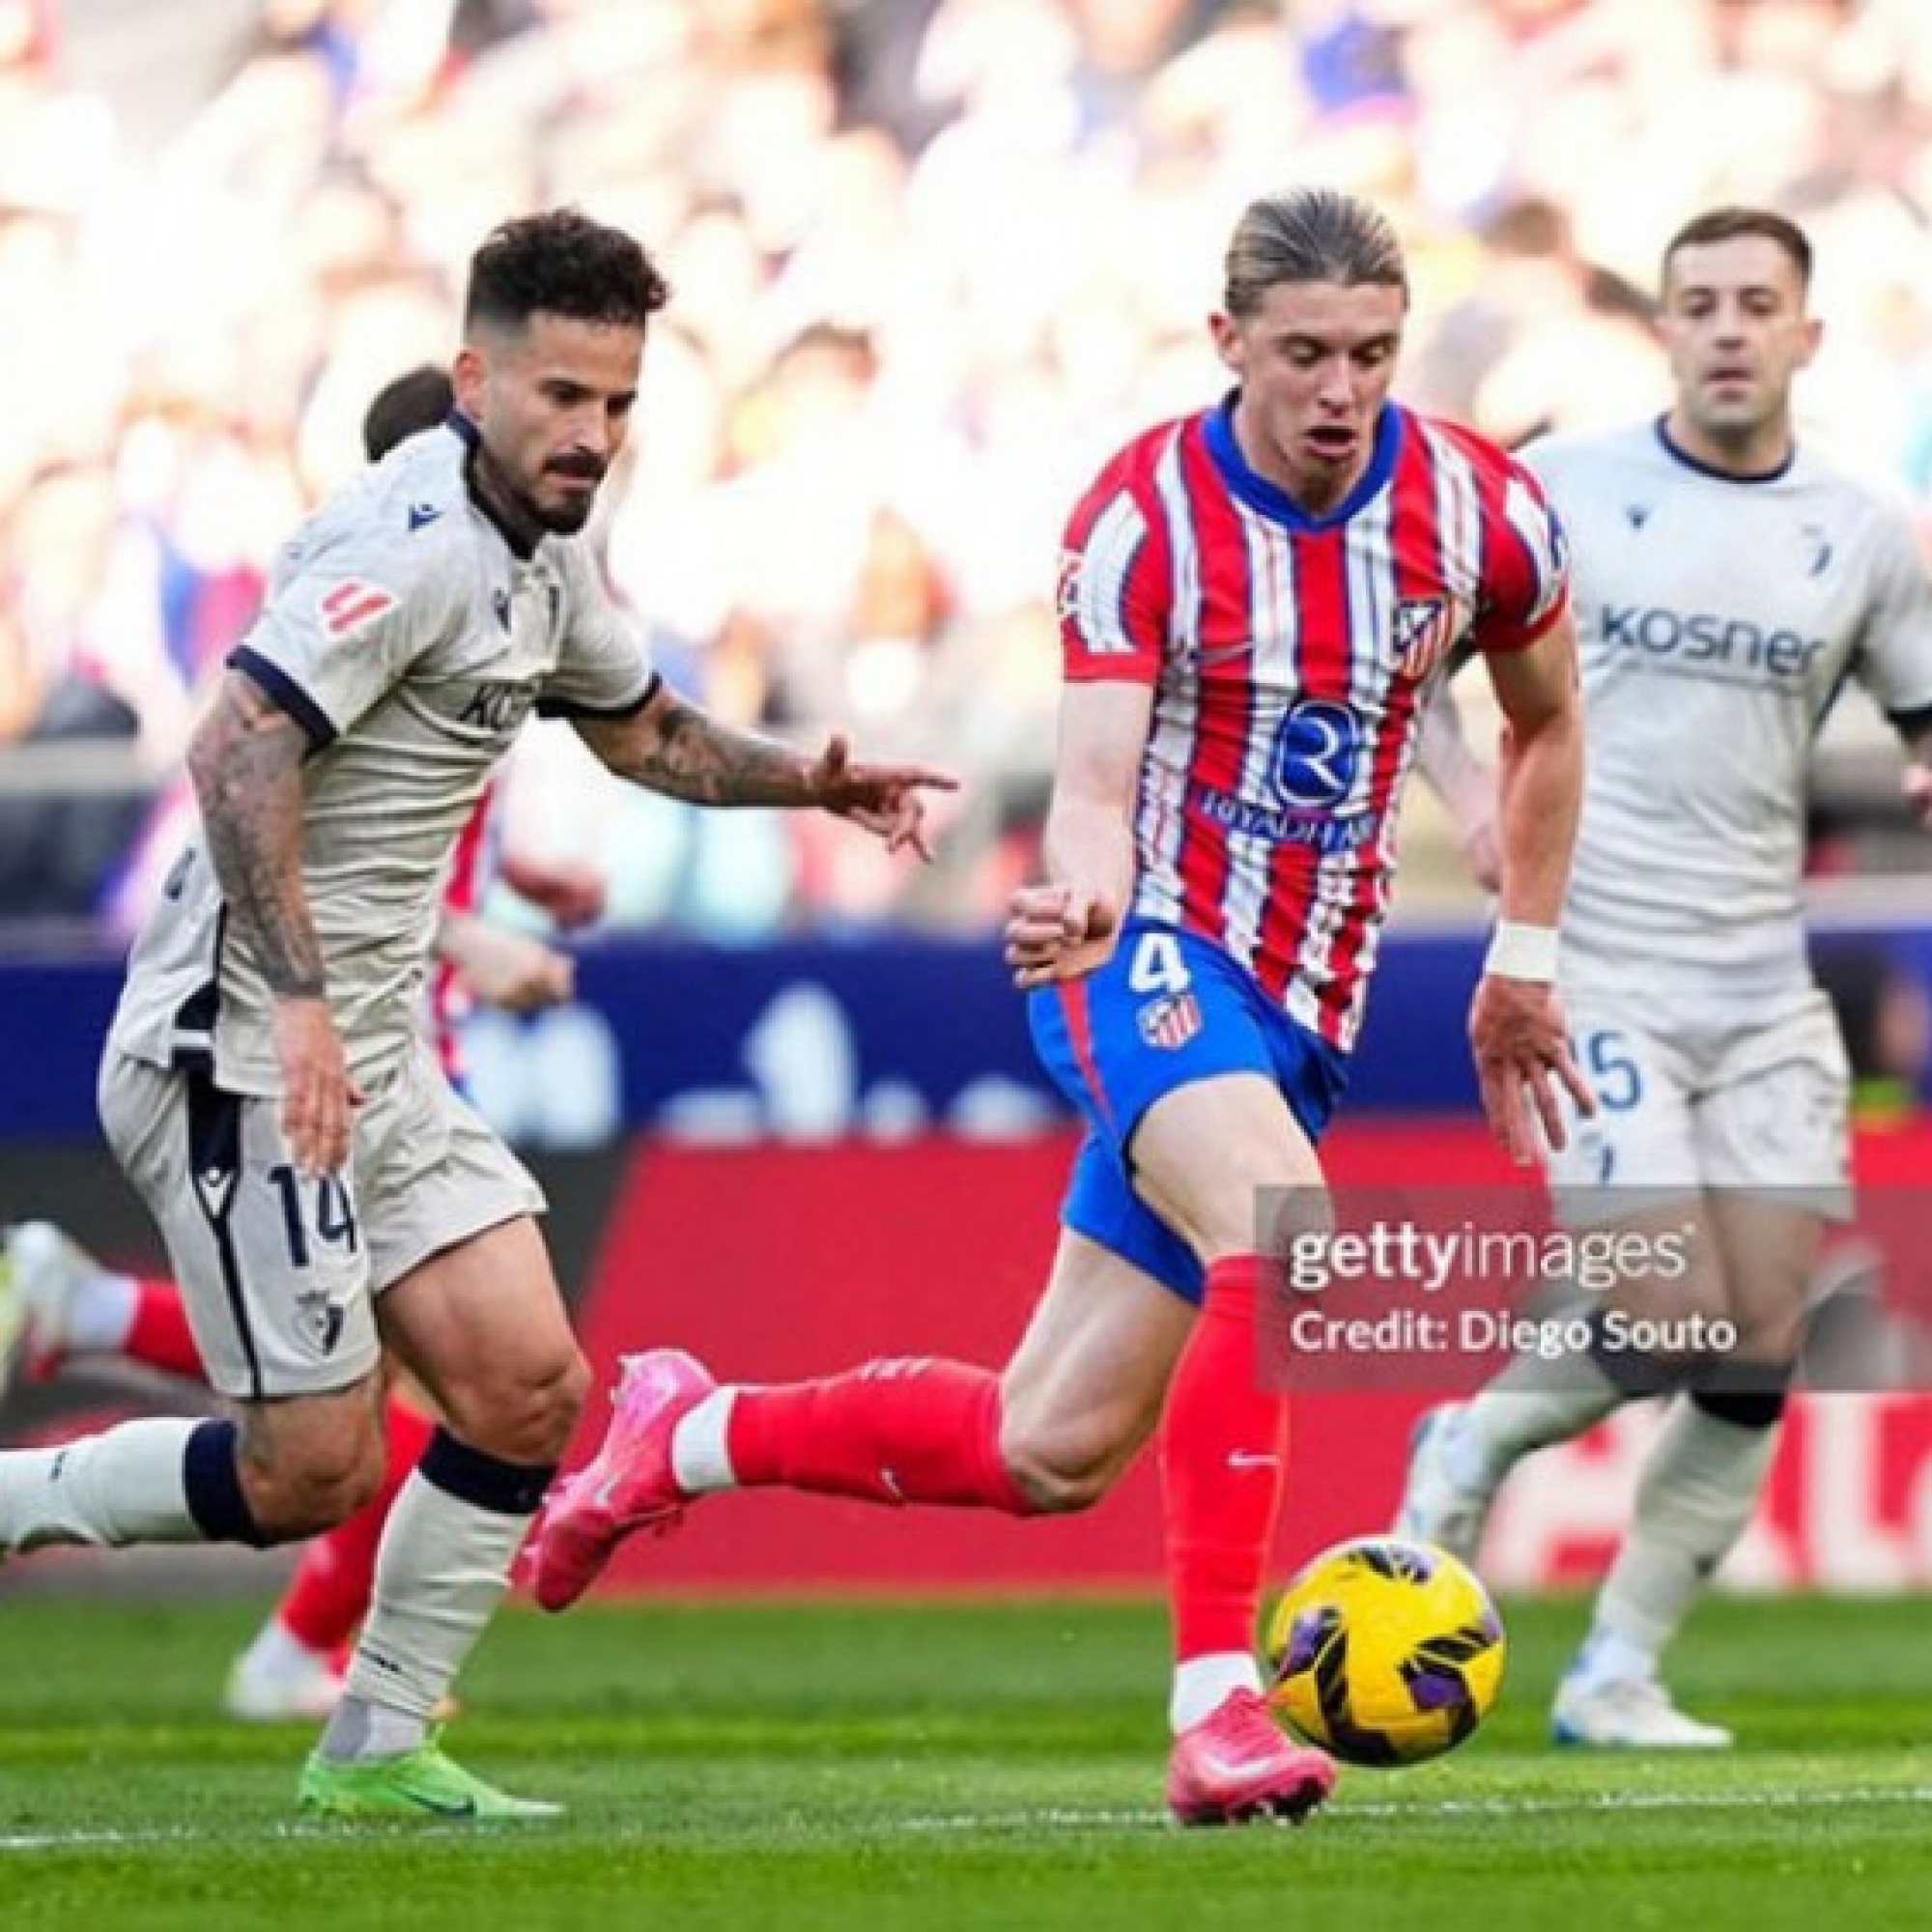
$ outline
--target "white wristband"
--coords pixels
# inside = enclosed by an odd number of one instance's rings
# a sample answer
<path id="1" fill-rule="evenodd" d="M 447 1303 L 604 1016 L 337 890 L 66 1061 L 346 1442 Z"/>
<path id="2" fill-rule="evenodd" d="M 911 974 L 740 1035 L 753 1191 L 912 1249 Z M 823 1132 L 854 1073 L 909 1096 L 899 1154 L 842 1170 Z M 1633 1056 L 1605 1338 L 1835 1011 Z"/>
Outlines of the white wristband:
<path id="1" fill-rule="evenodd" d="M 1484 973 L 1528 981 L 1554 983 L 1558 974 L 1558 933 L 1557 928 L 1508 921 L 1497 922 L 1485 958 Z"/>

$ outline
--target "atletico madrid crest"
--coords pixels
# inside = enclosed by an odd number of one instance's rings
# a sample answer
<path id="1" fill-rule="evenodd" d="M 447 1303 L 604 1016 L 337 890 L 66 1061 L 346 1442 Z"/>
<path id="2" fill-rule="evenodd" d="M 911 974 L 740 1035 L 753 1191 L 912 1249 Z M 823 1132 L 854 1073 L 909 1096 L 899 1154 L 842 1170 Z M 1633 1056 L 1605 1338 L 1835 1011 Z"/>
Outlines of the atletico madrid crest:
<path id="1" fill-rule="evenodd" d="M 1451 604 L 1439 597 L 1400 601 L 1396 606 L 1394 615 L 1394 639 L 1397 674 L 1406 680 L 1419 681 L 1433 669 L 1454 639 L 1457 619 Z"/>
<path id="2" fill-rule="evenodd" d="M 1198 1034 L 1203 1023 L 1199 1001 L 1192 991 L 1166 994 L 1144 1005 L 1138 1011 L 1137 1024 L 1143 1039 L 1151 1047 L 1177 1049 L 1184 1045 Z"/>

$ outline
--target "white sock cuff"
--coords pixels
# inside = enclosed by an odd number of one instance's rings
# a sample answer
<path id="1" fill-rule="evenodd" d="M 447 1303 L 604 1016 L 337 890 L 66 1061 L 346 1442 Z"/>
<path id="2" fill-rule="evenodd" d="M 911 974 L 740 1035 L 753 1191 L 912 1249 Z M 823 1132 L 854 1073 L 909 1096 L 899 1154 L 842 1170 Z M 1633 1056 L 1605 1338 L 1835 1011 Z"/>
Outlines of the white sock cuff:
<path id="1" fill-rule="evenodd" d="M 737 1488 L 737 1478 L 729 1461 L 727 1440 L 729 1422 L 737 1392 L 732 1387 L 721 1387 L 701 1399 L 676 1422 L 671 1440 L 672 1474 L 680 1490 L 690 1496 Z"/>
<path id="2" fill-rule="evenodd" d="M 1175 1667 L 1169 1712 L 1171 1728 L 1177 1736 L 1207 1718 L 1235 1692 L 1245 1690 L 1260 1692 L 1263 1684 L 1255 1656 L 1246 1651 L 1207 1654 L 1179 1662 Z"/>

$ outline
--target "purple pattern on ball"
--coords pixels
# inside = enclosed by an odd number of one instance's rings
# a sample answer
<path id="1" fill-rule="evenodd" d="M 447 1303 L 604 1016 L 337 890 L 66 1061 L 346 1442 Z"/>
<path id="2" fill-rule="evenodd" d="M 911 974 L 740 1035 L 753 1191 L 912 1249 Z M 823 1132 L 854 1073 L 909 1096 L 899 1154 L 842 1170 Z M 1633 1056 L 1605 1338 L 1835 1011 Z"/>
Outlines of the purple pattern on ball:
<path id="1" fill-rule="evenodd" d="M 1425 1669 L 1416 1673 L 1409 1679 L 1408 1688 L 1413 1703 L 1419 1711 L 1433 1712 L 1456 1708 L 1467 1703 L 1467 1690 L 1462 1675 L 1457 1671 Z"/>
<path id="2" fill-rule="evenodd" d="M 1309 1669 L 1320 1647 L 1333 1630 L 1335 1613 L 1329 1606 L 1320 1606 L 1300 1613 L 1293 1625 L 1282 1666 L 1282 1676 L 1293 1676 Z"/>

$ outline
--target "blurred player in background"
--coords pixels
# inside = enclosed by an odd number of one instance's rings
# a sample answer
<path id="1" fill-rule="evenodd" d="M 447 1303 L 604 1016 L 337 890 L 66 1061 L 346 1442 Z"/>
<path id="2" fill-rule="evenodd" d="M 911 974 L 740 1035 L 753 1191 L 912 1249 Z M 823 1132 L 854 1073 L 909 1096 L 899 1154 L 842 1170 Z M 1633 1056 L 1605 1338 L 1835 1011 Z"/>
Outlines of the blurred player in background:
<path id="1" fill-rule="evenodd" d="M 1548 440 L 1524 452 L 1574 536 L 1589 754 L 1585 808 L 1562 932 L 1564 998 L 1598 1113 L 1548 1164 L 1559 1213 L 1571 1224 L 1646 1236 L 1695 1227 L 1691 1277 L 1625 1282 L 1610 1304 L 1665 1322 L 1693 1315 L 1735 1324 L 1737 1342 L 1719 1354 L 1644 1354 L 1613 1346 L 1601 1310 L 1591 1355 L 1556 1366 L 1520 1359 L 1469 1403 L 1434 1411 L 1419 1433 L 1398 1528 L 1473 1556 L 1498 1487 L 1521 1455 L 1580 1434 L 1626 1400 L 1673 1394 L 1640 1485 L 1632 1526 L 1599 1598 L 1592 1630 L 1555 1696 L 1554 1734 L 1564 1742 L 1609 1747 L 1721 1747 L 1730 1733 L 1678 1711 L 1658 1675 L 1665 1647 L 1750 1518 L 1775 1449 L 1826 1224 L 1849 1213 L 1846 1058 L 1837 1028 L 1807 965 L 1800 901 L 1808 747 L 1847 676 L 1864 682 L 1912 748 L 1907 790 L 1921 811 L 1932 795 L 1932 594 L 1904 517 L 1795 441 L 1790 390 L 1821 337 L 1807 301 L 1812 251 L 1802 230 L 1775 213 L 1728 208 L 1693 218 L 1664 250 L 1662 323 L 1675 391 L 1665 416 L 1617 433 Z"/>
<path id="2" fill-rule="evenodd" d="M 721 1387 L 687 1354 L 666 1350 L 630 1358 L 603 1449 L 553 1500 L 538 1536 L 538 1601 L 557 1609 L 583 1590 L 626 1531 L 672 1525 L 692 1497 L 752 1485 L 1029 1515 L 1089 1506 L 1123 1470 L 1159 1419 L 1176 1653 L 1168 1803 L 1189 1824 L 1305 1812 L 1328 1793 L 1332 1764 L 1290 1743 L 1266 1712 L 1253 1649 L 1258 1600 L 1285 1478 L 1286 1401 L 1257 1347 L 1265 1297 L 1281 1291 L 1280 1246 L 1322 1181 L 1314 1148 L 1344 1085 L 1391 883 L 1396 815 L 1425 680 L 1460 636 L 1484 652 L 1511 730 L 1503 810 L 1504 922 L 1471 1017 L 1477 1065 L 1495 1128 L 1526 1159 L 1534 1115 L 1556 1121 L 1551 1085 L 1576 1081 L 1549 979 L 1579 781 L 1580 735 L 1560 540 L 1533 481 L 1492 444 L 1387 401 L 1407 305 L 1406 270 L 1392 227 L 1361 200 L 1300 189 L 1251 205 L 1233 235 L 1214 343 L 1238 386 L 1222 404 L 1144 433 L 1109 463 L 1072 514 L 1059 586 L 1066 679 L 1043 885 L 1016 895 L 1007 943 L 1044 1063 L 1087 1121 L 1052 1273 L 1028 1332 L 1003 1374 L 927 1358 L 887 1360 L 800 1386 Z"/>
<path id="3" fill-rule="evenodd" d="M 106 1136 L 165 1234 L 212 1384 L 240 1407 L 241 1421 L 146 1418 L 49 1450 L 0 1452 L 0 1554 L 63 1543 L 284 1542 L 333 1528 L 375 1497 L 385 1461 L 379 1410 L 384 1348 L 424 1386 L 442 1419 L 384 1525 L 373 1604 L 338 1707 L 299 1780 L 302 1806 L 335 1815 L 504 1819 L 556 1809 L 507 1796 L 456 1765 L 428 1733 L 431 1716 L 503 1594 L 510 1563 L 574 1423 L 586 1378 L 534 1218 L 543 1198 L 526 1169 L 451 1090 L 422 1037 L 418 1008 L 443 879 L 455 841 L 530 709 L 565 717 L 618 776 L 691 803 L 828 809 L 898 846 L 922 848 L 923 788 L 950 781 L 916 768 L 858 766 L 837 736 L 816 758 L 724 727 L 671 695 L 604 589 L 582 532 L 629 429 L 648 319 L 668 298 L 662 276 L 631 237 L 565 209 L 507 223 L 473 257 L 454 374 L 458 412 L 335 494 L 282 554 L 274 584 L 189 750 L 202 821 L 135 948 L 99 1083 Z"/>
<path id="4" fill-rule="evenodd" d="M 1924 1271 L 1917 1265 L 1918 1229 L 1879 1209 L 1877 1227 L 1833 1230 L 1809 1289 L 1800 1367 L 1804 1385 L 1820 1390 L 1915 1391 L 1932 1387 L 1932 1323 L 1927 1321 Z M 1919 971 L 1882 944 L 1833 939 L 1816 950 L 1813 967 L 1840 1023 L 1851 1074 L 1850 1116 L 1854 1135 L 1882 1137 L 1910 1127 L 1919 1111 L 1918 1091 L 1932 1058 L 1932 1001 Z"/>
<path id="5" fill-rule="evenodd" d="M 473 1001 L 516 1012 L 532 1011 L 570 999 L 575 965 L 567 953 L 482 917 L 478 910 L 497 874 L 565 929 L 591 923 L 603 913 L 603 884 L 593 870 L 502 853 L 498 778 L 492 777 L 457 841 L 446 878 L 436 939 L 429 1019 L 443 1072 L 463 1091 L 460 1022 Z M 104 1265 L 57 1227 L 36 1220 L 0 1231 L 0 1397 L 17 1368 L 36 1380 L 51 1378 L 70 1363 L 120 1359 L 197 1381 L 206 1377 L 179 1288 L 173 1281 L 130 1275 Z M 385 1464 L 376 1499 L 342 1524 L 309 1544 L 274 1610 L 233 1667 L 222 1693 L 224 1710 L 242 1721 L 327 1717 L 341 1699 L 346 1650 L 368 1610 L 382 1525 L 395 1497 L 430 1442 L 434 1426 L 416 1404 L 391 1396 L 384 1407 Z M 379 463 L 402 440 L 445 423 L 454 403 L 448 372 L 427 364 L 396 378 L 373 398 L 361 426 L 365 456 Z M 166 804 L 156 814 L 157 833 L 178 848 L 192 824 L 192 791 L 184 778 L 180 809 Z"/>

